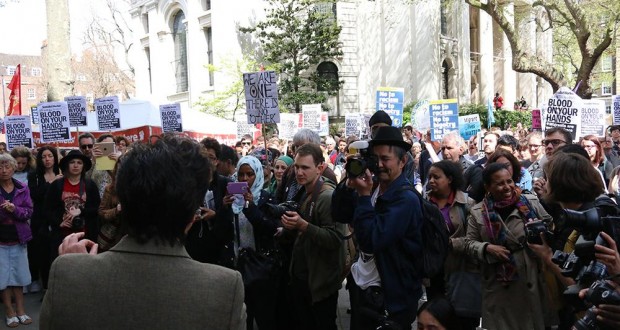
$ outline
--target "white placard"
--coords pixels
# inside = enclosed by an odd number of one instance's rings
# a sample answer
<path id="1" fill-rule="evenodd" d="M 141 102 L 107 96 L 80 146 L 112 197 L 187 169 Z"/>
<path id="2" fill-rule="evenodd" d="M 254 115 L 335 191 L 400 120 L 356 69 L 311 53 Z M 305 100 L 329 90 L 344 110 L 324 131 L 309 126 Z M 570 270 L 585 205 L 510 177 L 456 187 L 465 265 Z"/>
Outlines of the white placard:
<path id="1" fill-rule="evenodd" d="M 248 124 L 248 123 L 244 121 L 239 120 L 236 122 L 237 126 L 237 140 L 241 140 L 242 139 L 244 135 L 249 135 L 254 136 L 254 132 L 256 128 L 254 124 Z"/>
<path id="2" fill-rule="evenodd" d="M 329 135 L 329 113 L 323 110 L 320 114 L 320 125 L 319 132 L 318 132 L 320 136 L 325 136 Z"/>
<path id="3" fill-rule="evenodd" d="M 582 99 L 575 93 L 567 87 L 561 87 L 548 101 L 544 113 L 544 130 L 554 127 L 564 128 L 571 133 L 574 142 L 577 142 L 580 136 L 581 124 Z"/>
<path id="4" fill-rule="evenodd" d="M 602 137 L 606 135 L 604 134 L 605 126 L 605 116 L 606 110 L 605 101 L 598 99 L 592 99 L 588 100 L 582 100 L 583 107 L 581 113 L 581 126 L 580 137 L 583 137 L 587 135 L 594 135 L 598 137 Z"/>
<path id="5" fill-rule="evenodd" d="M 120 108 L 118 98 L 117 96 L 110 96 L 112 97 L 107 97 L 96 99 L 94 103 L 98 121 L 98 127 L 100 131 L 108 131 L 122 128 L 121 127 L 120 118 Z"/>
<path id="6" fill-rule="evenodd" d="M 280 123 L 277 124 L 279 134 L 279 138 L 284 139 L 293 139 L 294 134 L 299 130 L 300 124 L 300 114 L 296 113 L 280 113 Z"/>
<path id="7" fill-rule="evenodd" d="M 85 96 L 71 96 L 69 97 L 65 97 L 65 102 L 66 100 L 68 106 L 69 116 L 70 123 L 72 127 L 83 127 L 87 126 L 87 104 Z"/>
<path id="8" fill-rule="evenodd" d="M 159 110 L 160 108 L 161 126 L 163 132 L 183 132 L 182 118 L 181 113 L 181 108 L 179 103 L 160 105 Z"/>
<path id="9" fill-rule="evenodd" d="M 303 128 L 310 129 L 314 131 L 319 132 L 320 128 L 321 104 L 304 104 L 302 106 L 303 124 Z"/>
<path id="10" fill-rule="evenodd" d="M 427 130 L 431 128 L 430 121 L 430 102 L 427 100 L 422 100 L 417 103 L 412 110 L 411 121 L 412 127 L 425 134 Z"/>
<path id="11" fill-rule="evenodd" d="M 278 97 L 278 92 L 277 79 L 275 71 L 262 71 L 251 73 L 244 73 L 243 77 L 246 105 L 247 121 L 249 124 L 266 123 L 276 123 L 280 122 L 280 115 Z"/>
<path id="12" fill-rule="evenodd" d="M 7 116 L 5 123 L 7 144 L 7 148 L 10 150 L 17 146 L 25 146 L 29 148 L 33 148 L 33 137 L 31 124 L 30 120 L 30 116 Z"/>
<path id="13" fill-rule="evenodd" d="M 345 136 L 347 137 L 355 135 L 359 138 L 362 134 L 363 126 L 363 117 L 358 114 L 345 114 Z"/>
<path id="14" fill-rule="evenodd" d="M 39 104 L 39 109 L 41 141 L 42 143 L 65 142 L 71 141 L 69 116 L 67 103 L 63 101 L 59 102 L 48 102 Z"/>

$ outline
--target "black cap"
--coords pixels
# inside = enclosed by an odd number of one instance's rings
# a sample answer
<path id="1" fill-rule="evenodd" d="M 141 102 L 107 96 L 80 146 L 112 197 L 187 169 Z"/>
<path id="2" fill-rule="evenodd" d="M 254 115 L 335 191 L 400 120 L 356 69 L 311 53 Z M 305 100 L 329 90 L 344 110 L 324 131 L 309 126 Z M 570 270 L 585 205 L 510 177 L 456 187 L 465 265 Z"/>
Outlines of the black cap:
<path id="1" fill-rule="evenodd" d="M 370 147 L 373 147 L 379 145 L 388 145 L 401 147 L 407 151 L 411 149 L 412 145 L 408 143 L 403 140 L 402 134 L 398 128 L 390 126 L 383 126 L 378 128 L 374 137 L 369 143 Z"/>
<path id="2" fill-rule="evenodd" d="M 392 121 L 388 114 L 385 112 L 381 110 L 379 110 L 373 114 L 369 120 L 369 126 L 371 127 L 376 124 L 379 123 L 384 123 L 390 126 L 392 125 Z"/>

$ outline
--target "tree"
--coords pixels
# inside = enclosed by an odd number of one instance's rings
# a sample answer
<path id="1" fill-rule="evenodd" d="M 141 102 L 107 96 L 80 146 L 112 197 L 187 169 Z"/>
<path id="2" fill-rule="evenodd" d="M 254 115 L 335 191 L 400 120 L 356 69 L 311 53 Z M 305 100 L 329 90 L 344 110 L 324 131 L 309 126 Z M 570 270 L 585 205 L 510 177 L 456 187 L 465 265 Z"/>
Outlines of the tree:
<path id="1" fill-rule="evenodd" d="M 555 91 L 572 80 L 570 75 L 574 74 L 574 80 L 580 85 L 575 92 L 583 98 L 590 98 L 592 94 L 590 79 L 595 66 L 602 55 L 612 44 L 620 18 L 620 1 L 598 0 L 534 0 L 533 2 L 496 0 L 465 0 L 469 5 L 489 14 L 503 31 L 511 47 L 512 53 L 512 67 L 516 72 L 525 73 L 533 73 L 548 82 Z M 527 39 L 532 37 L 525 32 L 524 26 L 534 22 L 540 31 L 554 29 L 554 43 L 566 45 L 566 49 L 555 47 L 562 52 L 553 56 L 558 62 L 572 65 L 575 69 L 574 73 L 565 71 L 563 66 L 549 61 L 527 48 Z M 571 50 L 572 45 L 576 46 L 576 53 Z"/>
<path id="2" fill-rule="evenodd" d="M 343 83 L 319 75 L 314 68 L 322 61 L 333 59 L 343 55 L 338 39 L 341 29 L 336 23 L 331 13 L 325 13 L 318 9 L 335 6 L 335 1 L 301 0 L 267 0 L 269 7 L 265 20 L 252 27 L 242 27 L 238 29 L 243 33 L 252 33 L 258 40 L 264 53 L 264 60 L 275 67 L 279 75 L 279 95 L 280 105 L 291 111 L 300 112 L 302 104 L 321 103 L 326 102 L 327 94 L 319 91 L 326 91 L 328 95 L 334 95 Z"/>

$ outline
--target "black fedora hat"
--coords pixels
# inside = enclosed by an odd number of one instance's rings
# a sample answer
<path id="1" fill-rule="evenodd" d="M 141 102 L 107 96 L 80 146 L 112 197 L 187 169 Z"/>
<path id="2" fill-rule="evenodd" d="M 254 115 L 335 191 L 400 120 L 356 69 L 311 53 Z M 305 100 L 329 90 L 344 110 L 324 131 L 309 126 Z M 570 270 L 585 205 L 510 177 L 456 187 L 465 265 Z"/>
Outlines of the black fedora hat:
<path id="1" fill-rule="evenodd" d="M 92 163 L 89 157 L 85 156 L 84 154 L 77 150 L 72 150 L 64 157 L 60 160 L 59 165 L 60 169 L 65 173 L 70 161 L 77 158 L 82 160 L 83 162 L 84 167 L 82 173 L 84 173 L 88 171 L 92 167 Z"/>
<path id="2" fill-rule="evenodd" d="M 388 145 L 401 147 L 407 151 L 411 149 L 412 145 L 404 141 L 400 129 L 390 126 L 383 126 L 378 128 L 373 139 L 368 143 L 372 147 L 379 145 Z"/>

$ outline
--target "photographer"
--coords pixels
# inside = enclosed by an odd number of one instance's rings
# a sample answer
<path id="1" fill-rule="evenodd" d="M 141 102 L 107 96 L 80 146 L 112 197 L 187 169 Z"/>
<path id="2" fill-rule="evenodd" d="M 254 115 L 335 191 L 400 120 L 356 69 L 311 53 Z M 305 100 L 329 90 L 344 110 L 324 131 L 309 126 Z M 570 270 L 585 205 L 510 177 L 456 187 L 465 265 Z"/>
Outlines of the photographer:
<path id="1" fill-rule="evenodd" d="M 362 176 L 348 179 L 348 185 L 354 188 L 359 196 L 353 219 L 353 227 L 362 252 L 359 259 L 352 267 L 351 271 L 355 284 L 350 286 L 351 294 L 359 298 L 352 307 L 352 323 L 358 329 L 373 329 L 382 324 L 384 311 L 388 312 L 387 321 L 394 323 L 404 329 L 411 329 L 411 325 L 415 319 L 418 301 L 422 294 L 421 279 L 415 275 L 419 273 L 415 268 L 413 260 L 421 257 L 422 249 L 421 227 L 422 223 L 421 201 L 414 192 L 402 188 L 411 184 L 403 171 L 411 145 L 403 141 L 402 136 L 396 127 L 379 127 L 369 146 L 378 159 L 378 167 L 374 174 L 379 183 L 374 192 L 372 173 L 368 169 Z M 370 313 L 364 312 L 370 308 Z"/>

